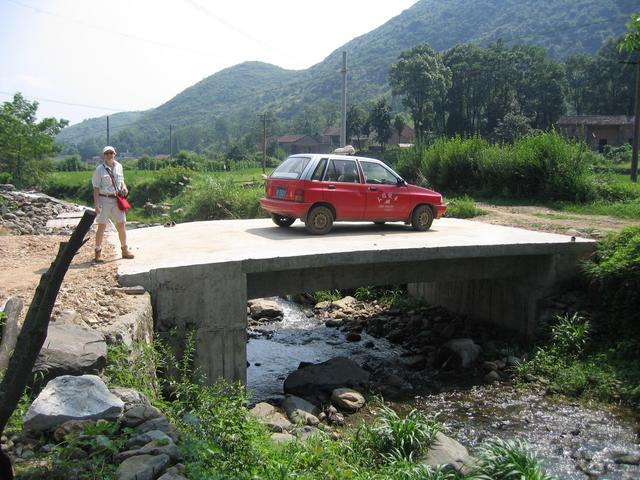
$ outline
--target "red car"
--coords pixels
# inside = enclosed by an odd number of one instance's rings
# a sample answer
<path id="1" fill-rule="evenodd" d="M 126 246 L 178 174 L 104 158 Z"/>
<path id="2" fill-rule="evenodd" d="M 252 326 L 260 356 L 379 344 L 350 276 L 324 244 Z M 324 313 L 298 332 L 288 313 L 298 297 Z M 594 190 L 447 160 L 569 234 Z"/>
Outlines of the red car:
<path id="1" fill-rule="evenodd" d="M 408 184 L 395 172 L 381 161 L 369 158 L 330 154 L 299 154 L 288 157 L 266 180 L 265 197 L 260 200 L 260 206 L 270 213 L 274 223 L 281 227 L 290 227 L 298 217 L 304 222 L 308 231 L 313 234 L 327 234 L 331 229 L 334 221 L 370 221 L 380 225 L 386 222 L 400 221 L 411 224 L 414 230 L 425 231 L 429 229 L 434 218 L 440 218 L 447 211 L 440 194 L 428 189 Z"/>

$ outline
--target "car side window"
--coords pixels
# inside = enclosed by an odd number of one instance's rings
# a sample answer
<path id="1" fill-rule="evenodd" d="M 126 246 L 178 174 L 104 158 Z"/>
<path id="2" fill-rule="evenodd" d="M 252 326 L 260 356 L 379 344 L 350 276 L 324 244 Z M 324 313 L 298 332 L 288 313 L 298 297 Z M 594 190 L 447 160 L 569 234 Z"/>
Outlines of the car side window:
<path id="1" fill-rule="evenodd" d="M 327 163 L 327 159 L 323 157 L 318 163 L 318 164 L 315 169 L 311 178 L 311 180 L 315 180 L 317 181 L 322 180 L 325 169 Z"/>
<path id="2" fill-rule="evenodd" d="M 390 171 L 381 165 L 371 162 L 361 161 L 361 165 L 365 178 L 365 183 L 370 184 L 397 184 L 398 178 Z"/>
<path id="3" fill-rule="evenodd" d="M 331 181 L 349 183 L 360 183 L 360 179 L 356 164 L 354 160 L 349 160 L 331 159 L 328 166 L 325 181 Z"/>

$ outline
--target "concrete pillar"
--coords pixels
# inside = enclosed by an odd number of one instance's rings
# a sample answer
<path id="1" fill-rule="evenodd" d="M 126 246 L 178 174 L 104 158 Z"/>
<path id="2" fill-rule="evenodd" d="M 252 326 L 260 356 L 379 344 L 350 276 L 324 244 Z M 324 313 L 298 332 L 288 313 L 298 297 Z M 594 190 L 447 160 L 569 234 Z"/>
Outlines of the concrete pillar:
<path id="1" fill-rule="evenodd" d="M 195 331 L 196 352 L 195 365 L 206 376 L 207 382 L 212 383 L 221 378 L 231 381 L 246 382 L 246 301 L 246 276 L 242 271 L 240 262 L 223 263 L 154 270 L 150 276 L 150 288 L 154 292 L 153 299 L 157 331 L 162 332 L 172 331 L 179 339 L 184 337 L 188 331 Z"/>

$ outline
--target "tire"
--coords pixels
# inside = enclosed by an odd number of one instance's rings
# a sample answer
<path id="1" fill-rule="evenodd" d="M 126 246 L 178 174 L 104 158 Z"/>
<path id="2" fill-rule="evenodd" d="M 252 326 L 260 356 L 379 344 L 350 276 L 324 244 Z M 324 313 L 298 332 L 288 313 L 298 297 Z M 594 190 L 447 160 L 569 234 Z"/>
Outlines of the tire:
<path id="1" fill-rule="evenodd" d="M 418 231 L 427 231 L 431 227 L 434 217 L 432 208 L 428 205 L 419 205 L 413 211 L 411 219 L 411 223 L 413 230 Z"/>
<path id="2" fill-rule="evenodd" d="M 333 214 L 329 208 L 322 206 L 317 206 L 312 209 L 307 216 L 305 224 L 307 229 L 311 234 L 318 235 L 322 235 L 327 233 L 331 230 L 334 220 Z"/>
<path id="3" fill-rule="evenodd" d="M 273 214 L 271 216 L 272 220 L 277 226 L 282 227 L 288 227 L 292 225 L 295 221 L 294 217 L 285 216 L 281 215 Z"/>

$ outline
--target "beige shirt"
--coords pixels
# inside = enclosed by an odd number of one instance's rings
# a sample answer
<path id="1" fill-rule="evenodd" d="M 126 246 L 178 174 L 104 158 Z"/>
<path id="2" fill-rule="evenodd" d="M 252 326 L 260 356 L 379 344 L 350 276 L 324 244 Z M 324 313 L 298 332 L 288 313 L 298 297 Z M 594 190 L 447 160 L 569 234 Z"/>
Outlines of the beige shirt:
<path id="1" fill-rule="evenodd" d="M 109 167 L 103 162 L 96 167 L 92 177 L 92 186 L 99 189 L 100 193 L 109 194 L 114 194 L 116 193 L 110 176 L 107 170 Z M 114 166 L 111 170 L 114 177 L 115 183 L 118 187 L 118 191 L 122 189 L 124 184 L 124 174 L 122 165 L 118 162 L 114 160 Z"/>

